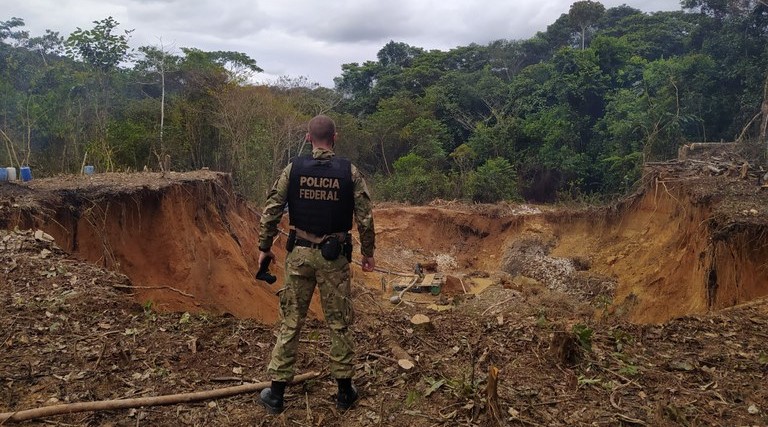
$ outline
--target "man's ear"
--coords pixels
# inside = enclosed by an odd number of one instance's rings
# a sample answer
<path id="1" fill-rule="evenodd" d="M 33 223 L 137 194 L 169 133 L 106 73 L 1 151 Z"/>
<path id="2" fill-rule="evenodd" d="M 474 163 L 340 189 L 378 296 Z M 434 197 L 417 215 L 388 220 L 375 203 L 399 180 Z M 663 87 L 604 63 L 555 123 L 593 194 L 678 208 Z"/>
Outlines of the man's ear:
<path id="1" fill-rule="evenodd" d="M 310 133 L 308 132 L 305 137 L 305 141 L 309 142 L 311 143 L 312 141 Z"/>

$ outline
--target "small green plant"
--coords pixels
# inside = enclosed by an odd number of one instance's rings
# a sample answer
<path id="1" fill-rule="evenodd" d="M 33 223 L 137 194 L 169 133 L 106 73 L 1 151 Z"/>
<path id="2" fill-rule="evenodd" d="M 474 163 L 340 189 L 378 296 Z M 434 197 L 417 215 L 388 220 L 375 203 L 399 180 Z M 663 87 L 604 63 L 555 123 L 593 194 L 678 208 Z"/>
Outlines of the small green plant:
<path id="1" fill-rule="evenodd" d="M 617 352 L 622 352 L 626 344 L 630 344 L 634 342 L 634 338 L 629 334 L 619 329 L 613 330 L 613 337 L 615 344 Z"/>
<path id="2" fill-rule="evenodd" d="M 455 396 L 463 398 L 470 397 L 474 395 L 475 391 L 475 386 L 464 376 L 460 379 L 446 379 L 446 386 L 453 390 Z"/>
<path id="3" fill-rule="evenodd" d="M 768 354 L 765 354 L 767 353 L 761 351 L 759 356 L 758 361 L 761 365 L 768 365 Z"/>
<path id="4" fill-rule="evenodd" d="M 309 332 L 307 339 L 311 342 L 318 342 L 320 338 L 320 333 L 317 331 L 313 331 Z"/>
<path id="5" fill-rule="evenodd" d="M 595 304 L 598 309 L 605 311 L 610 307 L 613 302 L 613 300 L 610 296 L 603 294 L 599 294 L 595 300 Z"/>
<path id="6" fill-rule="evenodd" d="M 424 397 L 427 397 L 437 390 L 443 385 L 445 384 L 445 379 L 437 380 L 433 378 L 427 376 L 426 380 L 430 385 L 427 389 L 424 394 Z"/>
<path id="7" fill-rule="evenodd" d="M 619 373 L 626 376 L 634 376 L 639 374 L 639 367 L 633 364 L 626 364 L 619 369 Z"/>
<path id="8" fill-rule="evenodd" d="M 599 378 L 588 378 L 582 375 L 581 374 L 578 378 L 578 384 L 579 386 L 586 385 L 590 385 L 599 384 L 602 380 Z"/>
<path id="9" fill-rule="evenodd" d="M 190 322 L 191 320 L 191 318 L 190 313 L 186 312 L 184 312 L 181 317 L 179 321 L 179 324 L 186 324 Z"/>
<path id="10" fill-rule="evenodd" d="M 545 328 L 550 325 L 548 324 L 550 323 L 547 319 L 545 310 L 541 308 L 540 307 L 537 311 L 536 325 L 541 328 Z"/>
<path id="11" fill-rule="evenodd" d="M 594 330 L 583 324 L 577 324 L 573 326 L 572 331 L 575 335 L 581 347 L 588 351 L 592 351 L 592 338 Z"/>
<path id="12" fill-rule="evenodd" d="M 418 391 L 416 390 L 409 390 L 406 397 L 406 401 L 405 403 L 408 408 L 413 407 L 420 398 L 421 397 Z"/>
<path id="13" fill-rule="evenodd" d="M 153 310 L 153 301 L 149 300 L 142 304 L 143 314 L 146 319 L 150 321 L 155 321 L 156 319 L 156 314 Z"/>

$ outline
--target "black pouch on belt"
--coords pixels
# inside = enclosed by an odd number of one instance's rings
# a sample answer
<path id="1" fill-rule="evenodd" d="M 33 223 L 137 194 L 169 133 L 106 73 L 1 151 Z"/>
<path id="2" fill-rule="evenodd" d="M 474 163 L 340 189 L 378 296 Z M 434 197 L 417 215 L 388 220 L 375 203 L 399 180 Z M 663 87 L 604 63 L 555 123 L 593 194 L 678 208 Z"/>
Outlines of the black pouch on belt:
<path id="1" fill-rule="evenodd" d="M 342 247 L 341 243 L 337 236 L 332 236 L 325 239 L 322 244 L 321 249 L 321 253 L 324 259 L 331 261 L 337 259 L 341 253 Z"/>

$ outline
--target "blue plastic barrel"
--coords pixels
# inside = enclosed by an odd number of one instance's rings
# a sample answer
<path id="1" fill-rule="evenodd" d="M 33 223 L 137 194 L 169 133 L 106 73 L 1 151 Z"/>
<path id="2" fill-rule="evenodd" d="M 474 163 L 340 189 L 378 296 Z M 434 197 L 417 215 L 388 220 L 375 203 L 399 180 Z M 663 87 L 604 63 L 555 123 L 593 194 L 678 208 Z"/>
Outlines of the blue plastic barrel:
<path id="1" fill-rule="evenodd" d="M 30 167 L 26 166 L 22 166 L 20 169 L 20 176 L 22 181 L 24 182 L 31 181 L 32 179 L 32 175 Z"/>
<path id="2" fill-rule="evenodd" d="M 90 165 L 86 165 L 85 167 L 84 165 L 84 174 L 88 175 L 92 175 L 93 174 L 95 170 L 94 166 Z"/>
<path id="3" fill-rule="evenodd" d="M 0 167 L 0 182 L 3 182 L 8 181 L 8 172 L 6 168 L 2 167 L 1 169 Z"/>

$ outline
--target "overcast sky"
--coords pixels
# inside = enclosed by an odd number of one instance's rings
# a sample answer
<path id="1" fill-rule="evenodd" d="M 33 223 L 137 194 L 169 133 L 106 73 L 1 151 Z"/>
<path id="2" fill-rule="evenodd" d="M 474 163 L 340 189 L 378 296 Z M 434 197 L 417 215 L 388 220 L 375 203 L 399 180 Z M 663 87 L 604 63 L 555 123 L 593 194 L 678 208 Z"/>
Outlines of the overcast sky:
<path id="1" fill-rule="evenodd" d="M 168 48 L 192 47 L 208 51 L 223 50 L 247 53 L 265 72 L 256 76 L 263 81 L 272 81 L 278 76 L 305 77 L 324 86 L 333 87 L 333 77 L 341 75 L 341 64 L 374 60 L 379 49 L 391 40 L 426 49 L 445 50 L 474 43 L 482 44 L 499 39 L 526 39 L 541 31 L 569 9 L 574 0 L 360 0 L 185 0 L 0 0 L 0 22 L 15 17 L 24 19 L 26 29 L 34 36 L 43 35 L 46 29 L 58 31 L 64 38 L 78 27 L 87 30 L 94 26 L 93 22 L 111 16 L 120 23 L 119 29 L 135 29 L 130 38 L 132 47 L 163 44 Z M 680 10 L 680 0 L 603 0 L 606 8 L 625 4 L 647 12 Z"/>

